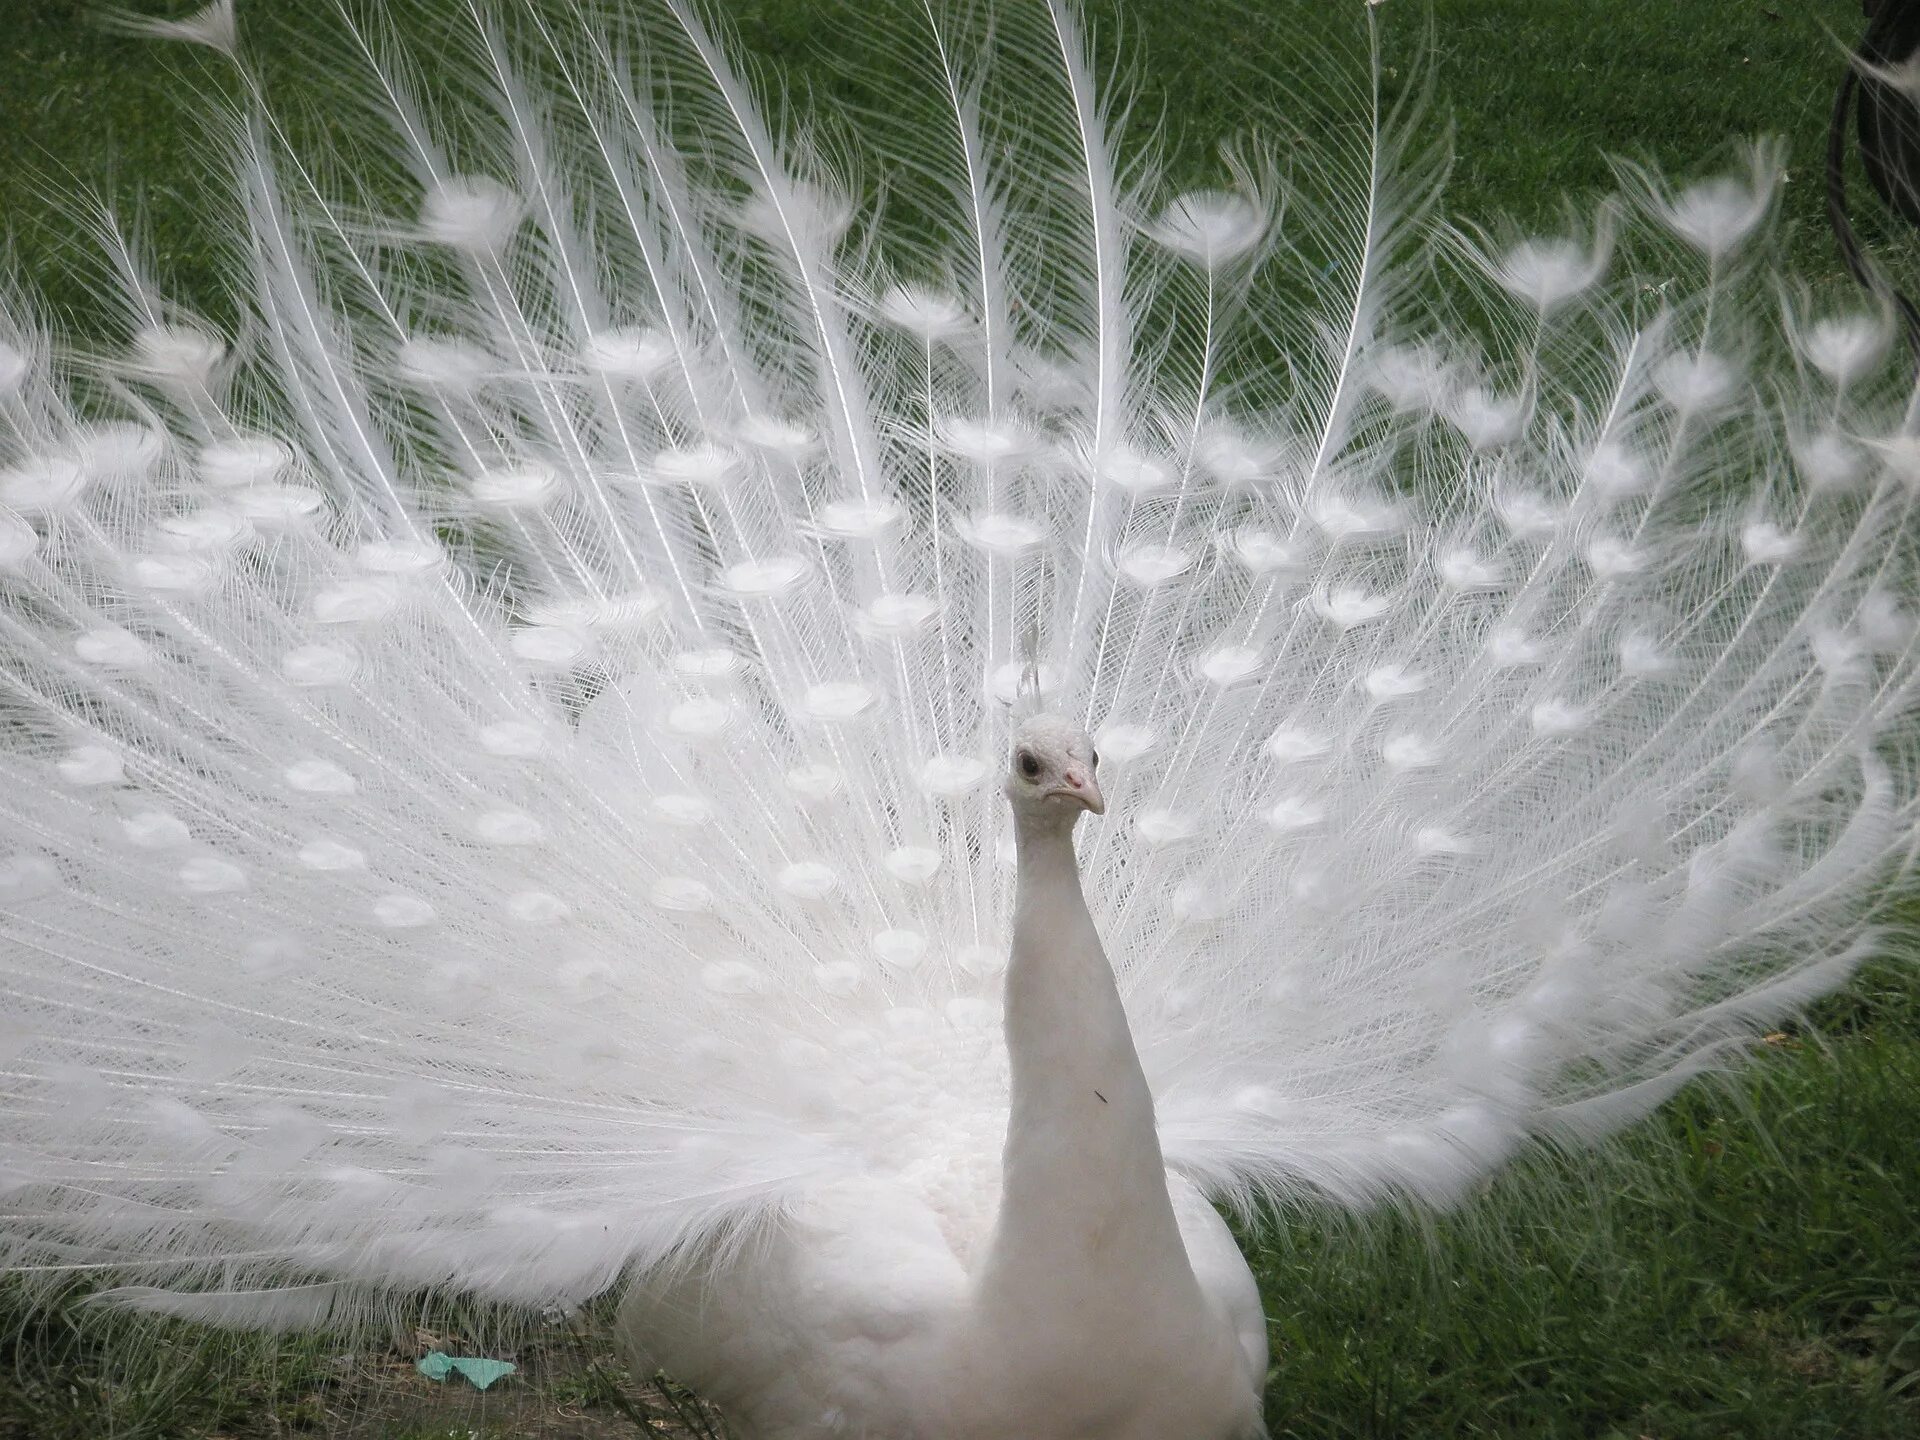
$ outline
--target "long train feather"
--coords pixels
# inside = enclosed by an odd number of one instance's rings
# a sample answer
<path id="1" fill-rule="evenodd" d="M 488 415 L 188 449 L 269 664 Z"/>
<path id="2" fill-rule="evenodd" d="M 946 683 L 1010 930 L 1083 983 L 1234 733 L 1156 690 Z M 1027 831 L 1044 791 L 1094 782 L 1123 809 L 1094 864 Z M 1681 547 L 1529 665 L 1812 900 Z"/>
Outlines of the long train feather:
<path id="1" fill-rule="evenodd" d="M 1777 313 L 1763 242 L 1782 176 L 1777 148 L 1752 146 L 1737 174 L 1678 187 L 1636 170 L 1575 234 L 1504 238 L 1433 221 L 1444 156 L 1372 88 L 1365 125 L 1299 160 L 1243 143 L 1211 187 L 1176 192 L 1126 134 L 1073 10 L 1059 0 L 892 17 L 940 123 L 875 145 L 939 236 L 899 234 L 855 155 L 766 96 L 692 0 L 618 13 L 453 6 L 442 46 L 462 93 L 436 103 L 382 18 L 343 15 L 344 57 L 389 133 L 320 157 L 294 141 L 222 1 L 149 30 L 232 56 L 241 323 L 231 335 L 168 299 L 117 228 L 106 237 L 126 333 L 102 348 L 50 333 L 18 281 L 0 330 L 0 977 L 0 1258 L 17 1269 L 124 1271 L 128 1305 L 265 1325 L 332 1322 L 384 1290 L 450 1286 L 525 1305 L 574 1300 L 752 1234 L 810 1187 L 884 1173 L 962 1195 L 969 1166 L 996 1165 L 1008 1084 L 995 1007 L 1011 896 L 1009 830 L 995 782 L 1023 672 L 1096 732 L 1109 799 L 1082 862 L 1157 1099 L 1166 1158 L 1215 1197 L 1451 1198 L 1534 1135 L 1592 1138 L 1638 1117 L 1750 1031 L 1835 986 L 1877 945 L 1876 902 L 1912 864 L 1916 826 L 1916 458 L 1909 391 L 1888 373 L 1886 316 Z M 1630 267 L 1652 253 L 1676 283 L 1650 300 Z"/>

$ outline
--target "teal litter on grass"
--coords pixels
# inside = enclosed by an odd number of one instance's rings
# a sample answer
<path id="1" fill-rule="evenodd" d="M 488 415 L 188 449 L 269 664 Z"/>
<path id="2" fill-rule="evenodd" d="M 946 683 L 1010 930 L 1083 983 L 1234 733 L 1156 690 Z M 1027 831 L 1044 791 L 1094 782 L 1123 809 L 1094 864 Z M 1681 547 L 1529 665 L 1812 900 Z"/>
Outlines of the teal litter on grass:
<path id="1" fill-rule="evenodd" d="M 416 1369 L 428 1378 L 445 1381 L 451 1373 L 457 1372 L 469 1380 L 476 1389 L 485 1390 L 496 1381 L 514 1372 L 517 1367 L 510 1362 L 474 1357 L 451 1357 L 440 1351 L 433 1351 L 416 1361 Z"/>

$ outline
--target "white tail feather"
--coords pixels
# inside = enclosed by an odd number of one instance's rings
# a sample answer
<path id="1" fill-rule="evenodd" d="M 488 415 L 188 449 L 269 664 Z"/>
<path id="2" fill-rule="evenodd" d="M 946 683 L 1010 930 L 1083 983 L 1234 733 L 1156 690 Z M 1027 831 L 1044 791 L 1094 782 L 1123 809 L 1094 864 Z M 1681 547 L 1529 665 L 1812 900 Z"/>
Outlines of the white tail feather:
<path id="1" fill-rule="evenodd" d="M 1734 177 L 1678 188 L 1636 170 L 1579 235 L 1498 240 L 1427 225 L 1441 162 L 1375 101 L 1366 149 L 1296 183 L 1255 146 L 1236 151 L 1216 186 L 1179 195 L 1123 147 L 1072 11 L 1056 0 L 1007 8 L 981 61 L 964 26 L 935 22 L 918 62 L 949 123 L 914 143 L 946 248 L 896 235 L 831 149 L 764 104 L 697 8 L 669 0 L 638 17 L 576 25 L 476 12 L 456 56 L 482 109 L 456 153 L 374 31 L 351 32 L 415 208 L 370 225 L 251 96 L 232 140 L 251 273 L 244 334 L 230 339 L 167 302 L 116 235 L 129 335 L 105 360 L 40 329 L 23 297 L 0 322 L 0 979 L 0 1260 L 114 1268 L 205 1292 L 122 1289 L 117 1303 L 237 1324 L 328 1323 L 381 1289 L 441 1285 L 541 1305 L 742 1237 L 815 1182 L 997 1164 L 1007 1085 L 992 983 L 1007 945 L 1010 829 L 995 782 L 1023 676 L 1097 733 L 1108 811 L 1084 837 L 1086 881 L 1156 1094 L 1166 1157 L 1215 1195 L 1453 1196 L 1535 1134 L 1594 1137 L 1643 1114 L 1748 1032 L 1841 983 L 1871 948 L 1873 905 L 1916 839 L 1916 447 L 1881 316 L 1776 319 L 1758 251 L 1781 176 L 1778 150 L 1754 145 Z M 225 1 L 161 33 L 239 54 Z M 1677 283 L 1650 304 L 1619 257 L 1653 250 Z"/>

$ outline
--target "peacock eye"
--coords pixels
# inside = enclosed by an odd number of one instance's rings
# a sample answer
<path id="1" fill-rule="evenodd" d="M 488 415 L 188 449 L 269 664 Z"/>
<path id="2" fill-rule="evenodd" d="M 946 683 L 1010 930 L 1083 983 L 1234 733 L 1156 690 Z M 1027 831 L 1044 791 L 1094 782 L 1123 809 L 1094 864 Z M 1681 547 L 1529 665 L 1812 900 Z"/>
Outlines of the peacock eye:
<path id="1" fill-rule="evenodd" d="M 1037 778 L 1041 771 L 1041 766 L 1037 757 L 1030 751 L 1022 750 L 1018 755 L 1018 764 L 1021 774 L 1028 779 Z"/>
<path id="2" fill-rule="evenodd" d="M 1100 762 L 1100 758 L 1097 749 L 1093 749 L 1090 753 L 1090 763 L 1092 768 L 1097 769 Z"/>

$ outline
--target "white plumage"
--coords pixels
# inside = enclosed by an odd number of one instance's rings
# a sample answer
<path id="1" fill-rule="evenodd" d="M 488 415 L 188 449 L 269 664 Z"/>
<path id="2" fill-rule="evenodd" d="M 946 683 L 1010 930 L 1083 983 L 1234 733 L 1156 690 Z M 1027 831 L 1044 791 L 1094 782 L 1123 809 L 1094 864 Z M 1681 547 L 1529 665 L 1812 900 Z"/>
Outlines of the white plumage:
<path id="1" fill-rule="evenodd" d="M 1759 144 L 1736 175 L 1678 188 L 1640 172 L 1575 235 L 1498 240 L 1430 226 L 1431 166 L 1377 113 L 1347 170 L 1337 144 L 1294 176 L 1250 142 L 1209 190 L 1169 191 L 1146 156 L 1122 156 L 1072 11 L 1051 0 L 921 19 L 914 81 L 943 101 L 940 133 L 876 138 L 929 223 L 897 226 L 831 143 L 767 111 L 702 13 L 678 0 L 576 22 L 476 9 L 447 41 L 461 95 L 419 94 L 377 23 L 352 32 L 393 152 L 356 183 L 289 143 L 246 68 L 228 0 L 163 31 L 234 55 L 246 101 L 230 130 L 244 224 L 232 261 L 245 318 L 233 335 L 173 305 L 111 233 L 126 332 L 94 346 L 50 336 L 20 287 L 0 318 L 0 646 L 0 1261 L 114 1275 L 123 1303 L 247 1326 L 341 1323 L 394 1290 L 447 1287 L 531 1307 L 622 1288 L 632 1343 L 726 1403 L 754 1436 L 1252 1436 L 1266 1347 L 1252 1282 L 1208 1200 L 1454 1198 L 1532 1137 L 1590 1140 L 1637 1117 L 1873 952 L 1872 909 L 1916 842 L 1916 439 L 1884 316 L 1821 315 L 1767 286 L 1762 243 L 1782 161 Z M 1106 808 L 1071 831 L 1080 804 L 1024 791 L 1023 760 L 1093 783 Z M 1671 283 L 1642 288 L 1614 257 L 1631 246 Z"/>

